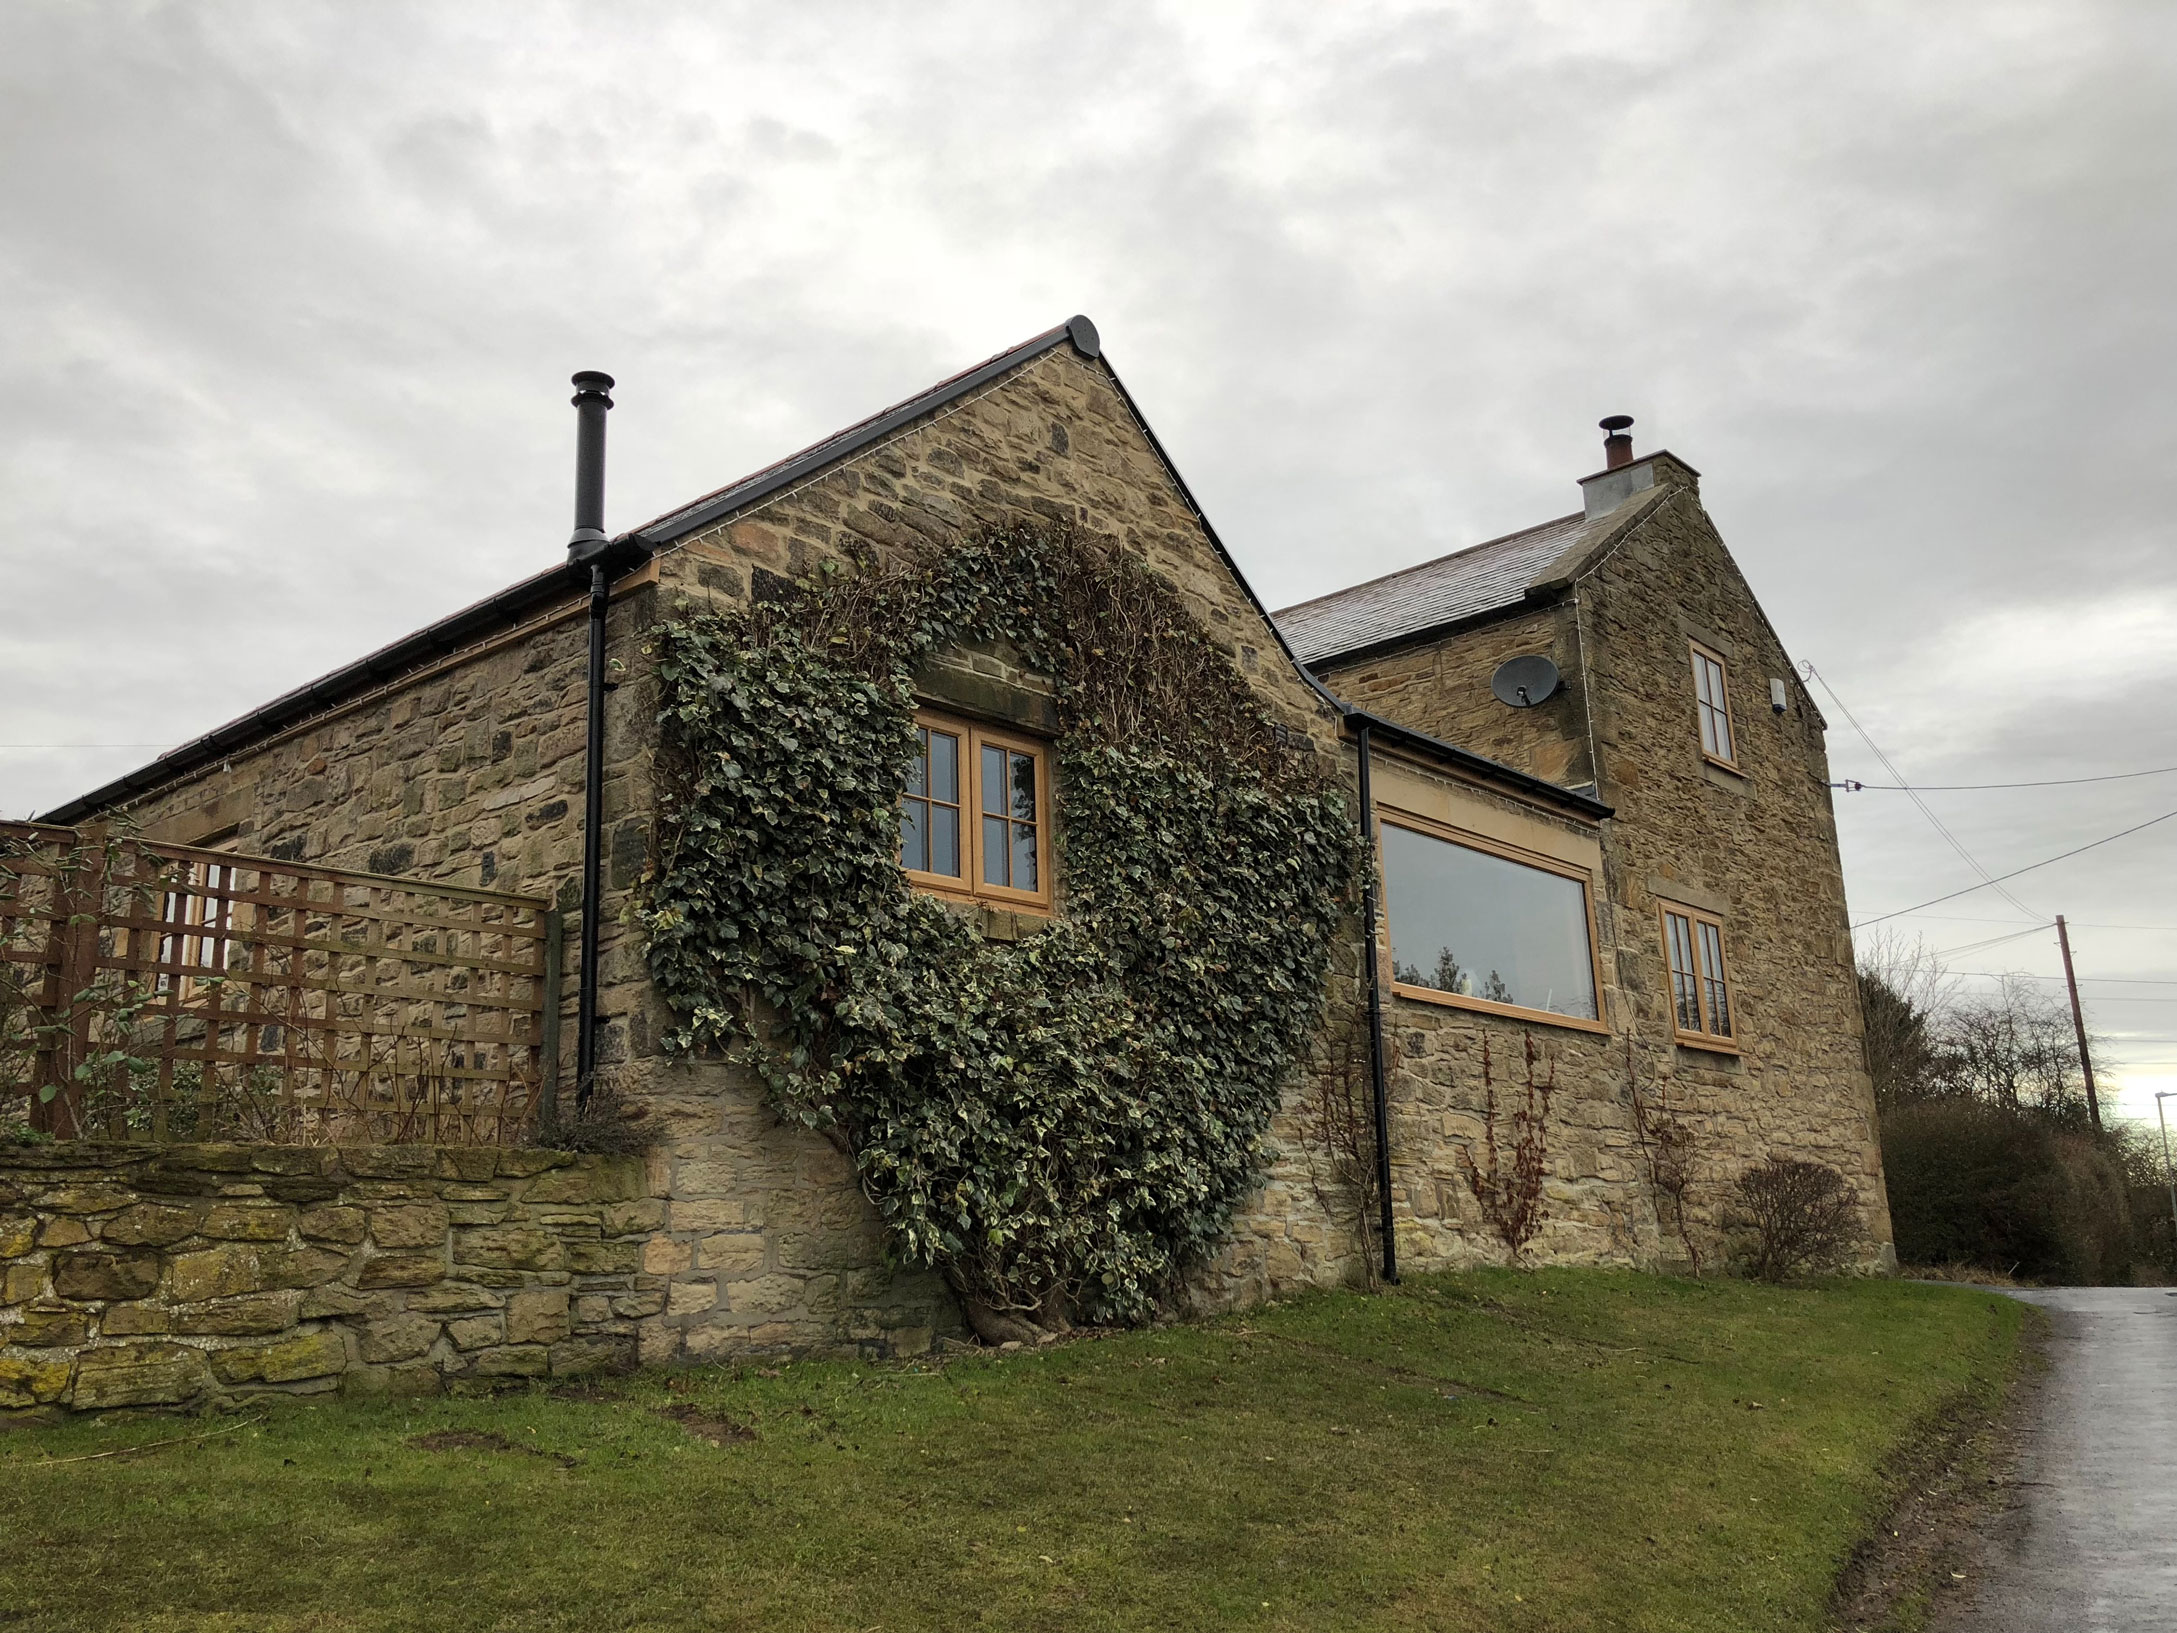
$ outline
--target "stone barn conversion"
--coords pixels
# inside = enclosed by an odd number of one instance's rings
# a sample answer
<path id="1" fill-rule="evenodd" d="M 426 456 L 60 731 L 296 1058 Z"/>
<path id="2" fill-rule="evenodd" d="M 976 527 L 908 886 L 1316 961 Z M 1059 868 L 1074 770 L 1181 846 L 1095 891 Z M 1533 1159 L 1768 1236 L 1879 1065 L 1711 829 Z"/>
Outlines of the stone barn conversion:
<path id="1" fill-rule="evenodd" d="M 1572 515 L 1268 614 L 1080 317 L 865 421 L 288 694 L 9 834 L 0 908 L 19 1023 L 0 1057 L 0 1408 L 180 1402 L 266 1389 L 428 1391 L 608 1366 L 803 1348 L 911 1354 L 946 1336 L 1005 1341 L 1176 1306 L 1209 1309 L 1379 1273 L 1508 1260 L 1711 1268 L 1726 1257 L 1737 1176 L 1775 1156 L 1829 1164 L 1858 1194 L 1866 1269 L 1892 1262 L 1820 717 L 1702 504 L 1693 467 L 1613 431 Z M 606 562 L 598 896 L 583 900 L 590 562 Z M 582 929 L 596 938 L 594 1071 L 576 1068 Z M 61 996 L 74 959 L 119 995 L 92 1019 Z M 68 930 L 67 900 L 106 902 L 97 931 Z"/>

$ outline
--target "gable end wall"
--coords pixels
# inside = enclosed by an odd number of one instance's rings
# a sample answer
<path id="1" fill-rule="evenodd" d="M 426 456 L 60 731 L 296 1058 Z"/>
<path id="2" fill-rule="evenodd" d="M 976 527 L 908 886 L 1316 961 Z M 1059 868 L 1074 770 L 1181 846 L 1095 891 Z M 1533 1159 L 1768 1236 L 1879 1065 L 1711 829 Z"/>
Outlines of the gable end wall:
<path id="1" fill-rule="evenodd" d="M 1868 1265 L 1891 1263 L 1890 1238 L 1821 721 L 1747 583 L 1687 480 L 1633 525 L 1547 605 L 1323 673 L 1337 694 L 1396 720 L 1551 779 L 1584 784 L 1600 770 L 1598 797 L 1616 812 L 1602 827 L 1606 899 L 1596 904 L 1610 991 L 1615 1060 L 1560 1079 L 1567 1118 L 1603 1117 L 1606 1100 L 1632 1132 L 1679 1122 L 1693 1138 L 1691 1179 L 1684 1194 L 1693 1247 L 1709 1260 L 1722 1246 L 1731 1188 L 1746 1168 L 1775 1155 L 1825 1161 L 1846 1174 L 1862 1197 Z M 1684 1047 L 1674 1040 L 1658 914 L 1664 896 L 1720 914 L 1742 1023 L 1740 1056 Z M 1726 657 L 1742 775 L 1709 765 L 1700 754 L 1688 640 L 1716 647 Z M 1510 710 L 1490 695 L 1489 678 L 1504 659 L 1537 651 L 1556 659 L 1567 689 L 1541 708 Z M 1664 1215 L 1663 1256 L 1685 1258 L 1673 1201 L 1650 1184 L 1654 1169 L 1645 1152 L 1626 1171 L 1625 1219 Z M 1394 998 L 1406 1057 L 1427 1060 L 1433 1027 L 1408 1022 L 1422 1007 Z M 1413 1105 L 1429 1105 L 1423 1070 L 1401 1069 L 1399 1092 Z M 1788 710 L 1777 716 L 1769 703 L 1769 677 L 1787 681 Z M 1427 1132 L 1416 1133 L 1415 1161 L 1428 1165 Z M 1563 1072 L 1586 1053 L 1570 1043 Z"/>

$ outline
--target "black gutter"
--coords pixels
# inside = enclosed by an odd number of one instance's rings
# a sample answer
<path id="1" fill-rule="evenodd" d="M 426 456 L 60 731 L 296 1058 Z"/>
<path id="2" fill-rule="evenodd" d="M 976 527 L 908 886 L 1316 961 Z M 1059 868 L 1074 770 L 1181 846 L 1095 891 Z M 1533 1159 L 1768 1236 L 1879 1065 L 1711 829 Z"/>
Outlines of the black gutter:
<path id="1" fill-rule="evenodd" d="M 1366 851 L 1362 906 L 1365 943 L 1365 977 L 1367 985 L 1372 1101 L 1381 1248 L 1381 1275 L 1387 1284 L 1398 1284 L 1388 1120 L 1388 1096 L 1379 962 L 1378 881 L 1379 873 L 1371 780 L 1371 720 L 1364 716 L 1357 730 L 1359 796 Z"/>
<path id="2" fill-rule="evenodd" d="M 1353 705 L 1341 705 L 1345 718 L 1360 730 L 1373 731 L 1399 747 L 1410 749 L 1481 778 L 1493 781 L 1526 798 L 1537 799 L 1586 818 L 1600 820 L 1614 816 L 1614 808 L 1589 795 L 1567 788 L 1414 730 Z"/>

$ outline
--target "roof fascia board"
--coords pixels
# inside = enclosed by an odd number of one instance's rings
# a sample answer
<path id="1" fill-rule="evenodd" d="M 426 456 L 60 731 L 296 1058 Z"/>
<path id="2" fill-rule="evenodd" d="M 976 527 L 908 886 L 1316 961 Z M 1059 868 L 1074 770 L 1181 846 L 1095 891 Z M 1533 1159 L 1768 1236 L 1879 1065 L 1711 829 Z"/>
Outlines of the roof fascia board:
<path id="1" fill-rule="evenodd" d="M 614 539 L 633 563 L 866 448 L 1067 342 L 1102 367 L 1195 520 L 1295 673 L 1336 716 L 1348 709 L 1298 658 L 1215 530 L 1164 446 L 1102 351 L 1099 334 L 1089 318 L 1078 316 L 846 432 L 674 514 Z M 67 825 L 145 791 L 172 783 L 309 715 L 494 631 L 511 626 L 540 604 L 583 588 L 584 574 L 561 565 L 530 578 L 282 696 L 87 794 L 44 813 L 43 820 Z"/>
<path id="2" fill-rule="evenodd" d="M 490 633 L 512 626 L 541 604 L 584 588 L 586 573 L 560 565 L 536 575 L 277 698 L 44 815 L 43 820 L 67 825 L 132 796 L 171 783 L 304 717 Z M 868 422 L 655 524 L 617 537 L 626 565 L 634 565 L 661 545 L 699 530 L 717 515 L 738 508 L 854 452 L 1068 340 L 1089 357 L 1100 355 L 1100 343 L 1092 322 L 1079 316 Z"/>
<path id="3" fill-rule="evenodd" d="M 1451 744 L 1355 706 L 1346 705 L 1344 718 L 1354 727 L 1366 726 L 1373 736 L 1380 736 L 1400 747 L 1484 781 L 1496 783 L 1529 800 L 1539 800 L 1597 822 L 1614 816 L 1614 808 L 1596 799 Z"/>

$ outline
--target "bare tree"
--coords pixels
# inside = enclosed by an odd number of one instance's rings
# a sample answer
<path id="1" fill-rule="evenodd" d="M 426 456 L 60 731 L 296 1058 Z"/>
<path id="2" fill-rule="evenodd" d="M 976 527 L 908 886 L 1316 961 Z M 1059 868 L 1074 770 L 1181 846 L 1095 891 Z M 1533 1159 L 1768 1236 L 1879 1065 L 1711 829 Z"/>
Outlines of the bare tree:
<path id="1" fill-rule="evenodd" d="M 1893 932 L 1877 929 L 1858 950 L 1858 976 L 1865 1022 L 1864 1041 L 1867 1065 L 1878 1106 L 1884 1108 L 1935 1093 L 1941 1052 L 1938 1023 L 1955 1001 L 1958 984 L 1918 937 L 1909 942 Z"/>
<path id="2" fill-rule="evenodd" d="M 2084 1125 L 2087 1117 L 2077 1037 L 2068 1011 L 2057 995 L 2022 978 L 2005 976 L 1996 992 L 1953 1001 L 1940 1016 L 1937 1027 L 1937 1091 L 2017 1111 L 2035 1111 L 2063 1126 Z"/>

